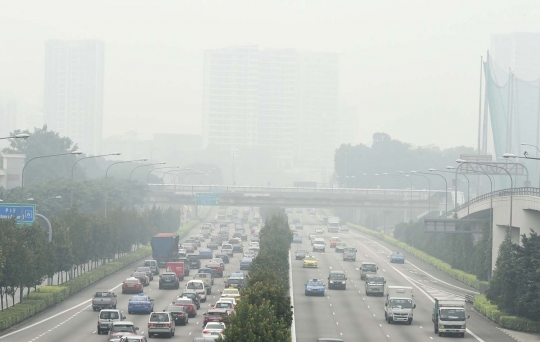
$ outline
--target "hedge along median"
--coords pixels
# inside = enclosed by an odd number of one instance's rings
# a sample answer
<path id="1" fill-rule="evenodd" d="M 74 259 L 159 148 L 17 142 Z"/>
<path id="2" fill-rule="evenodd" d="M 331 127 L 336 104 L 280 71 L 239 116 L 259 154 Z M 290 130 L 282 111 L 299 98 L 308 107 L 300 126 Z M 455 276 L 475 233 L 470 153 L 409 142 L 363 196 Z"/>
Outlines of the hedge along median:
<path id="1" fill-rule="evenodd" d="M 425 262 L 435 267 L 454 278 L 476 289 L 480 289 L 480 285 L 487 285 L 487 282 L 478 280 L 475 275 L 468 274 L 460 270 L 454 269 L 447 263 L 396 239 L 380 232 L 375 231 L 353 224 L 347 224 L 354 229 L 372 236 L 392 244 L 404 250 Z M 474 307 L 479 313 L 498 325 L 503 328 L 519 331 L 536 333 L 540 332 L 540 322 L 535 322 L 525 318 L 508 315 L 498 309 L 497 305 L 493 304 L 483 295 L 476 295 L 474 298 Z"/>
<path id="2" fill-rule="evenodd" d="M 7 329 L 64 300 L 71 295 L 112 274 L 142 259 L 151 255 L 151 247 L 145 246 L 136 251 L 115 260 L 107 264 L 98 267 L 60 285 L 50 286 L 43 286 L 32 292 L 24 302 L 8 308 L 0 312 L 0 331 Z"/>

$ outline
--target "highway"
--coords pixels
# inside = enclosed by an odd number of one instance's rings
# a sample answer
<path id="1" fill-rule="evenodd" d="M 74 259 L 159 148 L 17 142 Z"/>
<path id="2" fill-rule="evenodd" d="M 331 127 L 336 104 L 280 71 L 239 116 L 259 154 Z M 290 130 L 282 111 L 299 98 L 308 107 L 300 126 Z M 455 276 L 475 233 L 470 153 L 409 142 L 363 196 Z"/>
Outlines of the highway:
<path id="1" fill-rule="evenodd" d="M 121 271 L 97 283 L 56 306 L 28 320 L 11 330 L 4 331 L 0 337 L 1 342 L 37 341 L 42 342 L 66 342 L 70 341 L 101 342 L 108 341 L 107 335 L 98 335 L 96 331 L 98 312 L 94 312 L 90 306 L 91 297 L 96 291 L 107 290 L 113 290 L 118 296 L 118 309 L 122 310 L 127 319 L 134 322 L 140 329 L 140 334 L 147 336 L 147 314 L 127 314 L 127 305 L 131 294 L 121 294 L 121 282 L 129 277 L 132 272 L 137 266 L 142 265 L 142 261 L 129 268 Z M 186 342 L 202 335 L 203 313 L 220 298 L 219 291 L 224 289 L 223 282 L 224 278 L 216 278 L 212 290 L 212 294 L 207 297 L 207 303 L 202 303 L 196 317 L 190 318 L 187 326 L 176 326 L 176 335 L 169 340 Z M 155 311 L 161 311 L 180 294 L 181 290 L 192 277 L 193 269 L 191 274 L 182 281 L 180 290 L 158 290 L 158 276 L 154 278 L 150 285 L 144 288 L 144 292 L 154 299 Z M 236 254 L 225 267 L 224 277 L 227 277 L 231 272 L 239 270 L 240 254 Z M 191 235 L 198 234 L 201 225 L 193 229 Z M 204 248 L 209 240 L 207 240 L 201 244 Z M 202 265 L 206 264 L 202 259 Z"/>
<path id="2" fill-rule="evenodd" d="M 318 224 L 317 216 L 310 216 L 306 214 L 292 214 L 291 218 L 299 218 L 304 224 L 304 230 L 298 232 L 303 238 L 303 244 L 293 244 L 291 249 L 292 277 L 296 342 L 312 342 L 321 337 L 341 338 L 345 341 L 392 341 L 415 342 L 458 337 L 440 337 L 434 333 L 431 317 L 433 307 L 432 296 L 461 296 L 471 289 L 421 261 L 406 254 L 406 264 L 390 264 L 389 255 L 395 248 L 369 236 L 365 236 L 352 230 L 348 233 L 326 233 L 322 235 L 327 242 L 326 253 L 311 253 L 319 259 L 318 268 L 303 268 L 301 260 L 294 260 L 294 252 L 298 249 L 312 250 L 309 239 L 309 234 L 313 234 Z M 360 280 L 358 267 L 362 261 L 375 261 L 379 268 L 378 274 L 384 276 L 388 285 L 412 286 L 414 290 L 416 307 L 412 324 L 388 324 L 384 318 L 384 297 L 365 296 L 364 281 Z M 492 323 L 469 308 L 468 313 L 471 317 L 467 322 L 468 332 L 462 340 L 479 341 L 516 342 L 513 338 L 501 331 Z M 304 296 L 304 283 L 311 278 L 321 279 L 326 285 L 329 270 L 343 270 L 347 275 L 347 290 L 325 290 L 325 297 Z M 356 262 L 342 261 L 342 253 L 337 253 L 328 247 L 331 236 L 339 236 L 349 246 L 354 245 L 358 250 Z"/>

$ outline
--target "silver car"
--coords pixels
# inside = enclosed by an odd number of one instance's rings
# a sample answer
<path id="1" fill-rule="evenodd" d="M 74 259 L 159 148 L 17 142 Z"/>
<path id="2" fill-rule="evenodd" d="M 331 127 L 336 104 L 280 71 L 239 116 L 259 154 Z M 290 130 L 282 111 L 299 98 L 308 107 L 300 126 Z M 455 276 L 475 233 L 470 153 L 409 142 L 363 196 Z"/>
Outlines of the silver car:
<path id="1" fill-rule="evenodd" d="M 148 336 L 151 337 L 154 335 L 160 335 L 169 337 L 173 337 L 175 334 L 175 321 L 169 312 L 151 312 L 148 322 Z"/>
<path id="2" fill-rule="evenodd" d="M 121 311 L 117 309 L 105 309 L 100 311 L 98 318 L 97 327 L 97 334 L 101 334 L 109 331 L 112 322 L 121 321 L 127 318 L 122 315 Z"/>

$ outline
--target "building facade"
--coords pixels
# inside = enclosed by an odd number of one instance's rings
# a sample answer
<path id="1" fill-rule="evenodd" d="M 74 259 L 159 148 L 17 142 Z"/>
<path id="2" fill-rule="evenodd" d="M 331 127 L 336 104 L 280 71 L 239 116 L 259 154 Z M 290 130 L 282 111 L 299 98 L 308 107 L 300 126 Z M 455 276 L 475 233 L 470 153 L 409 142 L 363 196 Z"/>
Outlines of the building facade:
<path id="1" fill-rule="evenodd" d="M 44 107 L 44 120 L 51 130 L 57 131 L 63 136 L 67 136 L 77 143 L 80 150 L 86 153 L 95 154 L 99 152 L 102 138 L 103 120 L 103 91 L 104 69 L 104 42 L 93 40 L 69 41 L 51 40 L 46 42 L 45 54 Z"/>

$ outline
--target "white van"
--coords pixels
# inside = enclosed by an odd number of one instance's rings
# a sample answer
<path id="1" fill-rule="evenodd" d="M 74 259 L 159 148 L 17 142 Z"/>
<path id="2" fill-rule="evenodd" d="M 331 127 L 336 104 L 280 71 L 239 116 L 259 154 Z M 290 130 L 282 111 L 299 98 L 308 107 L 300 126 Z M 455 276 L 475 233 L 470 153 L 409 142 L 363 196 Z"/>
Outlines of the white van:
<path id="1" fill-rule="evenodd" d="M 201 298 L 201 302 L 206 302 L 206 294 L 207 292 L 204 281 L 200 280 L 190 280 L 186 285 L 186 289 L 193 290 L 197 291 L 197 292 Z"/>
<path id="2" fill-rule="evenodd" d="M 325 248 L 326 244 L 324 239 L 322 238 L 315 238 L 313 241 L 312 246 L 313 244 L 313 252 L 325 252 Z"/>

